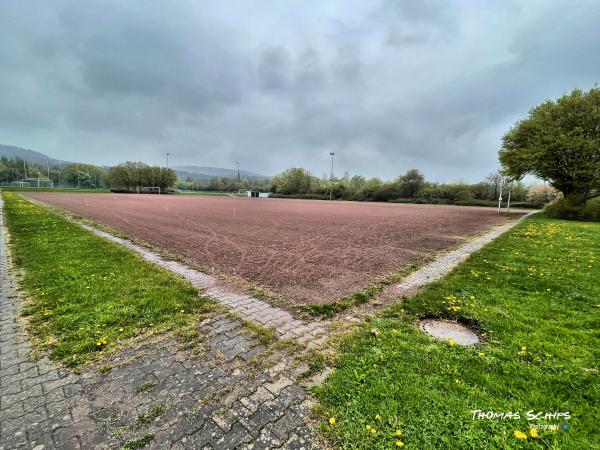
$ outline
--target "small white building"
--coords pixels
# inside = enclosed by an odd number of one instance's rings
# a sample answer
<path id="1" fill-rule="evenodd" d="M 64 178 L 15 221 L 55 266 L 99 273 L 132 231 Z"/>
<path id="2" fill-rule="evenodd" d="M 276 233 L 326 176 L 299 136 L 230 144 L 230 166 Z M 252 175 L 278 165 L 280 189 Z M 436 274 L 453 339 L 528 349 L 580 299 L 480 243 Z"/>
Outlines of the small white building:
<path id="1" fill-rule="evenodd" d="M 268 192 L 264 192 L 254 191 L 249 190 L 245 192 L 247 192 L 247 196 L 251 198 L 267 198 L 269 197 L 269 193 Z"/>

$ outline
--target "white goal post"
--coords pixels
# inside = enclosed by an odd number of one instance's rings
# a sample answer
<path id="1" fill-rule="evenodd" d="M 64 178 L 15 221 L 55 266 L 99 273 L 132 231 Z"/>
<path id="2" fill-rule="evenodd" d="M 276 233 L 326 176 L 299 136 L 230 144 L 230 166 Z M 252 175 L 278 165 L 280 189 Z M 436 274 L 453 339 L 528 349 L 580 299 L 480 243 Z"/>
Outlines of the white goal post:
<path id="1" fill-rule="evenodd" d="M 136 186 L 136 191 L 138 194 L 143 193 L 156 193 L 161 194 L 161 192 L 160 187 Z"/>

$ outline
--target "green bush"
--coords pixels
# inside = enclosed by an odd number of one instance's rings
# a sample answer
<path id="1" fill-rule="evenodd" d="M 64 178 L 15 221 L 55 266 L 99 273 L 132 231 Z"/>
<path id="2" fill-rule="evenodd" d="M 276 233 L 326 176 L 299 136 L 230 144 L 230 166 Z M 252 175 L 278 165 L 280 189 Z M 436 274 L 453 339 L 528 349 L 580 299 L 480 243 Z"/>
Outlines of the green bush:
<path id="1" fill-rule="evenodd" d="M 589 200 L 584 204 L 578 203 L 566 198 L 562 198 L 550 204 L 546 207 L 546 211 L 549 216 L 553 218 L 572 220 L 583 220 L 600 221 L 600 197 Z"/>
<path id="2" fill-rule="evenodd" d="M 473 193 L 469 190 L 462 190 L 457 193 L 454 199 L 455 204 L 473 204 L 475 201 L 475 197 Z"/>
<path id="3" fill-rule="evenodd" d="M 585 206 L 583 208 L 583 215 L 586 220 L 600 221 L 600 196 L 590 200 L 586 202 Z"/>

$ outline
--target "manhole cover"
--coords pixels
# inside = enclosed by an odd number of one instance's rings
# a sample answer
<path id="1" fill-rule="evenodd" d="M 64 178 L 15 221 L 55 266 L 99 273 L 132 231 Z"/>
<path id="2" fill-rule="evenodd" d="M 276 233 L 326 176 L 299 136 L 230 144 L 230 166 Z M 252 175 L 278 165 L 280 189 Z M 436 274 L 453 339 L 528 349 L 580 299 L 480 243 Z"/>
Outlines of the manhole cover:
<path id="1" fill-rule="evenodd" d="M 474 345 L 479 342 L 479 336 L 466 326 L 460 323 L 448 320 L 434 319 L 425 319 L 420 322 L 420 327 L 424 332 L 437 339 L 447 341 L 452 338 L 456 344 L 465 346 Z"/>

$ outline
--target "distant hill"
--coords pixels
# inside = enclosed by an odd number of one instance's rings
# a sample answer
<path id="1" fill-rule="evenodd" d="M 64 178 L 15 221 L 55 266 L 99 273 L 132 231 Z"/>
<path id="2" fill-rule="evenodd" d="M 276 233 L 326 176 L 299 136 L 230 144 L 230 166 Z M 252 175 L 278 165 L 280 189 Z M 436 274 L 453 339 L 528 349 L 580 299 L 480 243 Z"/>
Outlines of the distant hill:
<path id="1" fill-rule="evenodd" d="M 176 171 L 178 178 L 182 179 L 189 178 L 200 180 L 205 180 L 223 177 L 230 178 L 237 178 L 237 169 L 230 169 L 213 167 L 197 166 L 173 166 L 172 168 Z M 240 177 L 243 179 L 247 179 L 251 180 L 268 178 L 267 176 L 245 170 L 240 170 Z"/>
<path id="2" fill-rule="evenodd" d="M 237 170 L 222 168 L 190 165 L 190 166 L 183 165 L 171 167 L 176 171 L 178 178 L 183 180 L 189 177 L 196 180 L 208 180 L 222 177 L 233 178 L 237 178 Z M 9 145 L 4 145 L 0 144 L 0 157 L 5 156 L 9 158 L 19 157 L 30 163 L 39 164 L 44 166 L 48 163 L 52 166 L 63 166 L 70 163 L 69 161 L 59 160 L 48 156 L 39 152 Z M 266 176 L 246 170 L 240 170 L 240 178 L 245 179 L 252 180 L 268 178 Z"/>
<path id="3" fill-rule="evenodd" d="M 69 162 L 52 158 L 42 153 L 35 151 L 9 145 L 4 145 L 0 144 L 0 157 L 5 156 L 9 158 L 18 157 L 25 160 L 30 163 L 45 165 L 48 163 L 52 166 L 62 166 L 70 163 Z"/>

